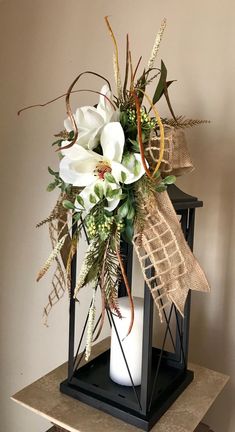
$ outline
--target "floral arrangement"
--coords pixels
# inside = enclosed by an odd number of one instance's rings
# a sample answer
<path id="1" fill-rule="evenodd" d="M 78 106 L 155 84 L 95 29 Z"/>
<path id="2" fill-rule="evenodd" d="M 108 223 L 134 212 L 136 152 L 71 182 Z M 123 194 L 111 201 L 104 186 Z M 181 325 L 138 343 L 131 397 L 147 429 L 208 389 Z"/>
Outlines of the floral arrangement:
<path id="1" fill-rule="evenodd" d="M 112 91 L 110 81 L 97 73 L 88 71 L 80 74 L 72 83 L 66 94 L 46 103 L 45 105 L 65 96 L 67 118 L 64 123 L 64 129 L 56 135 L 57 140 L 53 143 L 59 155 L 59 170 L 48 169 L 53 178 L 48 187 L 48 192 L 59 187 L 60 195 L 55 207 L 49 216 L 39 226 L 48 222 L 53 251 L 40 271 L 37 280 L 41 279 L 55 260 L 56 264 L 49 301 L 44 310 L 44 317 L 47 318 L 51 308 L 63 295 L 66 290 L 71 294 L 71 263 L 75 258 L 81 233 L 85 232 L 88 248 L 73 291 L 74 298 L 78 298 L 80 289 L 91 284 L 93 293 L 89 310 L 86 355 L 87 360 L 90 354 L 92 341 L 100 335 L 107 307 L 121 318 L 118 302 L 118 289 L 120 278 L 124 280 L 132 314 L 128 334 L 131 330 L 134 318 L 134 310 L 130 286 L 126 274 L 120 247 L 121 240 L 133 243 L 145 277 L 160 313 L 171 300 L 182 313 L 189 286 L 193 289 L 208 291 L 208 286 L 204 274 L 186 244 L 173 208 L 166 192 L 168 185 L 174 183 L 178 174 L 193 168 L 182 129 L 204 122 L 200 120 L 194 120 L 175 115 L 170 100 L 168 90 L 173 81 L 167 80 L 167 68 L 162 60 L 159 68 L 154 66 L 166 24 L 164 19 L 157 36 L 147 65 L 140 74 L 141 56 L 136 66 L 133 65 L 128 34 L 126 41 L 126 67 L 123 81 L 120 73 L 118 45 L 107 16 L 105 20 L 114 45 L 114 71 L 116 86 L 116 96 Z M 103 80 L 104 84 L 100 91 L 89 90 L 99 96 L 98 105 L 78 107 L 74 114 L 70 104 L 71 94 L 88 90 L 74 90 L 75 85 L 83 74 L 91 74 Z M 99 288 L 102 299 L 102 317 L 95 337 L 94 328 L 96 307 L 94 302 Z M 157 111 L 156 105 L 163 96 L 166 100 L 171 114 L 170 119 L 162 118 Z M 156 90 L 151 98 L 147 92 L 147 86 L 156 81 Z M 147 273 L 147 258 L 154 271 L 155 276 L 150 278 Z"/>

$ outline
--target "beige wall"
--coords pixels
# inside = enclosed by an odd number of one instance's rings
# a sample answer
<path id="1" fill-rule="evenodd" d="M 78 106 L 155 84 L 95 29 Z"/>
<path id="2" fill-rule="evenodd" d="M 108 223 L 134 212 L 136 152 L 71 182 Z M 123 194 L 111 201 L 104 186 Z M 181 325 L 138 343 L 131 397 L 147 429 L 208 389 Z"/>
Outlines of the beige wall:
<path id="1" fill-rule="evenodd" d="M 111 45 L 103 20 L 104 15 L 110 15 L 122 49 L 124 50 L 124 33 L 129 31 L 135 62 L 142 53 L 146 61 L 162 16 L 168 17 L 168 27 L 160 52 L 169 70 L 169 77 L 178 81 L 171 91 L 176 113 L 195 117 L 211 119 L 211 125 L 188 131 L 191 151 L 197 170 L 179 182 L 185 190 L 204 199 L 204 208 L 199 210 L 197 217 L 195 251 L 206 271 L 212 286 L 212 295 L 193 294 L 191 337 L 191 360 L 231 375 L 231 381 L 208 415 L 208 419 L 216 432 L 235 432 L 234 388 L 235 384 L 235 347 L 234 232 L 234 120 L 235 116 L 234 99 L 234 46 L 235 34 L 234 19 L 235 9 L 232 0 L 184 0 L 172 1 L 148 0 L 144 1 L 132 0 L 1 0 L 0 5 L 0 20 L 1 170 L 1 281 L 0 302 L 1 385 L 0 430 L 9 432 L 44 431 L 48 424 L 9 400 L 10 395 L 59 364 L 66 359 L 68 302 L 64 300 L 55 308 L 50 320 L 50 328 L 41 325 L 41 312 L 47 296 L 50 282 L 49 277 L 36 286 L 35 275 L 40 264 L 50 251 L 46 229 L 34 230 L 35 224 L 48 214 L 56 198 L 56 193 L 49 194 L 44 191 L 48 181 L 47 165 L 56 165 L 56 157 L 50 146 L 53 134 L 61 129 L 64 116 L 64 104 L 60 102 L 41 110 L 33 110 L 17 118 L 16 111 L 22 106 L 46 100 L 64 91 L 78 72 L 89 68 L 112 77 Z M 94 102 L 94 98 L 85 95 L 74 99 L 74 105 Z M 97 89 L 100 83 L 89 78 L 80 85 Z"/>

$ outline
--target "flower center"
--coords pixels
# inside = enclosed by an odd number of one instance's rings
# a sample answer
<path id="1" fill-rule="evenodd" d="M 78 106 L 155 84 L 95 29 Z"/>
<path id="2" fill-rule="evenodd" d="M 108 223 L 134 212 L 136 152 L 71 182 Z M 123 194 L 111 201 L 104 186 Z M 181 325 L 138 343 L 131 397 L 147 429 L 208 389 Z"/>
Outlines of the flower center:
<path id="1" fill-rule="evenodd" d="M 99 179 L 104 180 L 105 173 L 111 173 L 112 170 L 108 162 L 101 161 L 96 165 L 96 169 L 95 172 Z"/>

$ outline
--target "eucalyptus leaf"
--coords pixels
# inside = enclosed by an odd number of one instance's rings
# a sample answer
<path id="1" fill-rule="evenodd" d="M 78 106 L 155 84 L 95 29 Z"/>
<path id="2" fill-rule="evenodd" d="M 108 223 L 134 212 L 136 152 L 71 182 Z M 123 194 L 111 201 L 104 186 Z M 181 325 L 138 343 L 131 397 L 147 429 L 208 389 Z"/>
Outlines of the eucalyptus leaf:
<path id="1" fill-rule="evenodd" d="M 141 168 L 141 164 L 140 163 L 136 158 L 134 164 L 134 169 L 133 171 L 135 176 L 138 176 L 140 172 Z"/>
<path id="2" fill-rule="evenodd" d="M 129 222 L 127 224 L 126 222 L 125 228 L 122 234 L 122 236 L 124 240 L 125 241 L 129 243 L 132 243 L 133 233 L 134 235 L 134 230 L 133 223 Z"/>
<path id="3" fill-rule="evenodd" d="M 50 192 L 54 190 L 57 185 L 55 182 L 51 182 L 53 183 L 49 183 L 49 185 L 47 187 L 47 191 Z"/>
<path id="4" fill-rule="evenodd" d="M 134 218 L 135 214 L 135 210 L 133 206 L 131 207 L 129 207 L 129 209 L 126 217 L 127 217 L 128 220 L 132 220 Z"/>
<path id="5" fill-rule="evenodd" d="M 106 188 L 106 192 L 105 193 L 106 197 L 111 198 L 112 190 L 112 188 L 108 185 Z"/>
<path id="6" fill-rule="evenodd" d="M 84 202 L 83 198 L 79 195 L 77 195 L 76 199 L 79 204 L 84 208 Z"/>
<path id="7" fill-rule="evenodd" d="M 162 192 L 166 191 L 167 190 L 167 186 L 163 184 L 163 186 L 161 183 L 160 185 L 156 187 L 156 191 L 161 193 Z"/>
<path id="8" fill-rule="evenodd" d="M 114 189 L 110 191 L 110 196 L 109 194 L 110 198 L 114 198 L 119 196 L 120 192 L 120 189 Z"/>
<path id="9" fill-rule="evenodd" d="M 74 208 L 75 208 L 73 203 L 72 202 L 68 200 L 64 200 L 62 203 L 64 208 L 74 210 Z"/>
<path id="10" fill-rule="evenodd" d="M 123 128 L 127 125 L 128 121 L 128 119 L 127 115 L 125 111 L 122 111 L 120 114 L 120 119 L 119 119 L 121 124 Z"/>
<path id="11" fill-rule="evenodd" d="M 107 181 L 111 183 L 116 183 L 116 181 L 112 174 L 108 172 L 106 172 L 104 176 Z"/>
<path id="12" fill-rule="evenodd" d="M 96 204 L 97 200 L 95 196 L 96 195 L 90 194 L 89 196 L 89 200 L 92 204 Z"/>
<path id="13" fill-rule="evenodd" d="M 102 199 L 104 194 L 104 190 L 102 185 L 98 183 L 97 183 L 94 188 L 94 191 L 96 195 L 97 195 L 99 199 Z"/>
<path id="14" fill-rule="evenodd" d="M 127 215 L 129 210 L 129 206 L 127 201 L 125 201 L 118 209 L 118 216 L 121 218 L 125 218 Z"/>
<path id="15" fill-rule="evenodd" d="M 175 183 L 176 179 L 177 178 L 173 175 L 168 175 L 170 176 L 165 177 L 163 181 L 165 183 L 163 184 L 169 185 Z"/>

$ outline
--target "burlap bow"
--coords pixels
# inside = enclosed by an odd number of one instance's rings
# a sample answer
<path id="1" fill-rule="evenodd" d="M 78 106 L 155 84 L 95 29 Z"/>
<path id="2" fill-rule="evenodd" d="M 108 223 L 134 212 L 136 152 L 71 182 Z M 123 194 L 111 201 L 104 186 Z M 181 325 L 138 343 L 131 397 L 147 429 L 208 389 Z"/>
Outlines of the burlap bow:
<path id="1" fill-rule="evenodd" d="M 149 287 L 159 311 L 160 317 L 162 320 L 162 311 L 169 303 L 173 302 L 180 313 L 184 315 L 184 308 L 189 289 L 205 292 L 209 292 L 209 285 L 204 273 L 188 245 L 183 234 L 180 223 L 167 192 L 152 194 L 145 194 L 143 190 L 139 190 L 141 207 L 145 221 L 143 228 L 141 228 L 136 224 L 133 244 L 139 260 L 145 280 Z M 169 127 L 165 129 L 165 147 L 163 160 L 160 169 L 162 174 L 168 174 L 180 175 L 193 169 L 193 165 L 188 150 L 185 136 L 183 131 Z M 159 156 L 160 145 L 159 144 L 159 138 L 156 136 L 150 140 L 147 151 L 149 155 L 149 162 L 156 162 Z"/>

